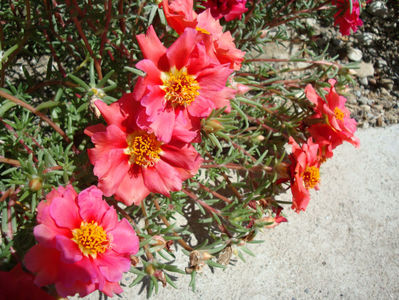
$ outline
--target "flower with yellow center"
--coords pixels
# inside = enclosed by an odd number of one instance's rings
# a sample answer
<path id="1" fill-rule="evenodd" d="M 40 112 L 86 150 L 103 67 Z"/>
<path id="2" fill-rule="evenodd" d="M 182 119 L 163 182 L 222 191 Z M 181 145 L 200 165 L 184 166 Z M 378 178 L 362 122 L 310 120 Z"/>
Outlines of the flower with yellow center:
<path id="1" fill-rule="evenodd" d="M 106 233 L 102 226 L 93 221 L 89 222 L 82 221 L 80 227 L 72 230 L 72 239 L 78 246 L 83 255 L 87 257 L 90 256 L 95 259 L 98 253 L 104 253 L 108 249 L 109 245 L 109 241 Z"/>
<path id="2" fill-rule="evenodd" d="M 125 154 L 130 155 L 129 163 L 133 165 L 134 164 L 145 167 L 153 167 L 160 158 L 159 154 L 162 153 L 161 144 L 156 138 L 154 134 L 150 134 L 145 132 L 135 132 L 127 135 L 127 142 L 128 146 L 125 150 Z"/>
<path id="3" fill-rule="evenodd" d="M 179 70 L 175 66 L 168 72 L 161 72 L 161 79 L 164 84 L 160 87 L 165 93 L 165 98 L 173 107 L 178 106 L 187 106 L 191 104 L 199 94 L 200 85 L 199 84 L 194 76 L 187 73 L 187 68 L 185 67 Z"/>
<path id="4" fill-rule="evenodd" d="M 334 110 L 335 118 L 342 121 L 343 120 L 345 116 L 341 109 L 340 109 L 337 107 L 336 106 Z"/>
<path id="5" fill-rule="evenodd" d="M 306 189 L 312 189 L 319 183 L 320 179 L 319 168 L 315 166 L 310 166 L 312 167 L 307 166 L 302 176 Z"/>

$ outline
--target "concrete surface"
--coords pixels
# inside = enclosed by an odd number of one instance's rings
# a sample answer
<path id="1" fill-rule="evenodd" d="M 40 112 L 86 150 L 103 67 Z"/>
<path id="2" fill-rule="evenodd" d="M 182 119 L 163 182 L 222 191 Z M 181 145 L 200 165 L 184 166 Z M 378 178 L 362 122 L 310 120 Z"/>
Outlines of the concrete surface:
<path id="1" fill-rule="evenodd" d="M 188 286 L 189 276 L 181 276 L 177 282 L 179 291 L 170 287 L 162 288 L 152 299 L 336 299 L 399 299 L 399 125 L 385 128 L 372 128 L 358 131 L 357 135 L 361 141 L 361 146 L 357 149 L 347 143 L 337 148 L 333 158 L 322 166 L 320 191 L 313 194 L 306 212 L 298 214 L 291 211 L 287 214 L 289 222 L 267 231 L 262 236 L 266 243 L 249 246 L 257 257 L 245 256 L 247 264 L 237 259 L 225 270 L 216 270 L 213 275 L 209 268 L 197 276 L 197 290 L 195 294 Z M 144 299 L 146 295 L 145 288 L 140 284 L 134 288 L 126 288 L 120 299 Z M 84 299 L 105 299 L 96 292 Z M 128 274 L 127 283 L 131 282 L 135 276 Z M 282 199 L 289 200 L 291 195 L 283 195 Z M 182 269 L 188 263 L 182 260 Z"/>

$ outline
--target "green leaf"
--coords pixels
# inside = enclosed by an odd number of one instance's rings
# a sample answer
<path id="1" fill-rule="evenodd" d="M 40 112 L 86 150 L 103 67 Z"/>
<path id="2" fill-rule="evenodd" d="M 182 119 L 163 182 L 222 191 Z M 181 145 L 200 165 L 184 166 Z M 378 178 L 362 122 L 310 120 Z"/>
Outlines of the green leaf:
<path id="1" fill-rule="evenodd" d="M 54 107 L 59 105 L 59 102 L 53 101 L 49 100 L 51 101 L 47 101 L 40 104 L 35 108 L 38 112 L 39 111 L 43 109 L 50 108 Z"/>
<path id="2" fill-rule="evenodd" d="M 142 77 L 146 76 L 146 73 L 138 69 L 131 67 L 129 67 L 125 66 L 124 69 L 137 75 Z"/>
<path id="3" fill-rule="evenodd" d="M 8 110 L 17 105 L 16 103 L 6 100 L 4 104 L 0 107 L 0 117 L 4 117 L 3 116 Z"/>

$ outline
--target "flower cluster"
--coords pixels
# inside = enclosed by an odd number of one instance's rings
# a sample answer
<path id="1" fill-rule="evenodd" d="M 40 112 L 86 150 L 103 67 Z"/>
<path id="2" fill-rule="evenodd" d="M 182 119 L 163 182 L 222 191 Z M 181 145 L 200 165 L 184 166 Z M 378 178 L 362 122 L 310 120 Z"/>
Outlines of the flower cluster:
<path id="1" fill-rule="evenodd" d="M 181 35 L 168 49 L 163 45 L 152 26 L 149 27 L 147 33 L 138 35 L 137 39 L 144 58 L 135 66 L 146 73 L 145 77 L 139 78 L 132 93 L 126 94 L 116 102 L 108 106 L 99 100 L 95 104 L 107 123 L 107 127 L 101 124 L 88 127 L 84 132 L 92 138 L 95 148 L 89 150 L 89 158 L 94 167 L 94 173 L 99 179 L 98 187 L 108 196 L 115 195 L 116 199 L 128 205 L 139 204 L 151 192 L 169 196 L 171 191 L 179 191 L 182 187 L 182 182 L 196 174 L 203 161 L 191 143 L 200 142 L 200 120 L 209 116 L 213 110 L 223 108 L 226 112 L 230 111 L 230 101 L 238 90 L 225 85 L 233 71 L 240 68 L 244 53 L 236 48 L 229 32 L 224 32 L 218 21 L 212 17 L 209 9 L 197 15 L 193 9 L 192 1 L 165 1 L 163 7 L 168 24 Z"/>
<path id="2" fill-rule="evenodd" d="M 244 141 L 244 146 L 231 143 L 241 156 L 237 158 L 229 151 L 232 163 L 211 164 L 212 158 L 202 168 L 229 168 L 249 172 L 251 183 L 242 189 L 231 186 L 240 202 L 234 203 L 224 196 L 199 183 L 202 188 L 220 200 L 229 203 L 229 208 L 250 209 L 236 218 L 208 205 L 205 201 L 185 189 L 185 193 L 214 216 L 225 218 L 219 228 L 229 235 L 229 247 L 243 237 L 243 224 L 248 230 L 247 241 L 254 237 L 256 225 L 271 228 L 287 220 L 282 214 L 282 208 L 274 198 L 275 185 L 271 194 L 257 183 L 277 174 L 269 184 L 277 184 L 290 181 L 293 198 L 292 209 L 298 212 L 306 209 L 310 199 L 309 190 L 318 187 L 320 180 L 320 165 L 333 155 L 333 150 L 345 141 L 358 147 L 359 141 L 355 136 L 356 122 L 345 107 L 346 99 L 335 91 L 335 80 L 328 81 L 330 85 L 320 96 L 310 84 L 305 87 L 305 96 L 313 106 L 312 115 L 301 123 L 304 130 L 299 136 L 310 137 L 300 139 L 277 134 L 282 149 L 285 142 L 281 137 L 286 137 L 292 148 L 290 163 L 280 162 L 274 167 L 259 163 L 272 147 L 275 157 L 279 156 L 278 149 L 272 140 L 274 133 L 281 133 L 289 122 L 290 116 L 284 116 L 275 127 L 265 114 L 274 115 L 280 113 L 272 104 L 262 101 L 270 95 L 264 92 L 242 102 L 254 109 L 263 108 L 256 112 L 243 109 L 231 101 L 235 96 L 245 94 L 251 88 L 266 91 L 267 87 L 252 81 L 269 79 L 266 74 L 239 73 L 246 53 L 237 48 L 231 32 L 225 31 L 219 20 L 241 19 L 246 10 L 246 0 L 201 1 L 202 8 L 195 12 L 193 0 L 158 0 L 168 24 L 178 34 L 176 40 L 163 43 L 152 24 L 142 33 L 135 36 L 143 58 L 134 66 L 144 73 L 127 94 L 108 104 L 102 84 L 113 74 L 102 76 L 100 62 L 93 57 L 89 86 L 71 73 L 67 75 L 90 93 L 90 105 L 105 122 L 87 127 L 84 131 L 94 145 L 86 151 L 98 183 L 77 193 L 71 184 L 53 189 L 37 207 L 37 226 L 33 229 L 37 243 L 24 256 L 24 265 L 35 277 L 16 269 L 8 274 L 13 275 L 12 288 L 20 281 L 32 295 L 46 299 L 51 297 L 30 283 L 40 286 L 54 285 L 56 292 L 62 297 L 78 294 L 82 297 L 98 290 L 110 297 L 123 291 L 119 283 L 124 272 L 129 271 L 139 249 L 139 238 L 130 223 L 125 219 L 119 220 L 115 209 L 104 200 L 103 196 L 110 197 L 128 206 L 140 204 L 145 212 L 144 199 L 153 192 L 169 197 L 171 193 L 182 190 L 185 181 L 196 175 L 204 160 L 194 147 L 201 142 L 201 132 L 214 133 L 223 127 L 219 120 L 208 118 L 216 109 L 218 113 L 229 113 L 233 107 L 247 124 L 245 129 L 237 127 L 231 135 L 219 134 L 228 141 L 234 134 L 250 142 L 255 138 L 259 143 L 264 140 L 264 155 L 259 159 L 254 157 Z M 363 23 L 359 18 L 361 0 L 331 0 L 338 10 L 335 16 L 335 24 L 340 26 L 341 34 L 348 34 Z M 172 242 L 155 230 L 152 243 L 144 244 L 144 253 L 153 260 L 155 251 L 145 248 L 154 243 L 159 248 L 168 248 Z M 144 271 L 166 284 L 161 268 L 155 271 L 151 263 Z M 41 179 L 32 178 L 29 184 L 30 189 L 36 192 L 43 188 Z M 100 54 L 106 47 L 110 14 L 101 39 Z M 126 31 L 122 1 L 119 10 L 121 33 Z M 244 206 L 247 189 L 253 189 L 257 195 Z M 253 5 L 246 19 L 234 29 L 249 21 L 260 1 Z M 266 141 L 260 133 L 260 127 L 271 132 Z M 94 68 L 98 68 L 99 88 L 95 83 Z M 251 157 L 252 164 L 235 164 L 245 162 L 242 156 Z M 158 218 L 162 212 L 159 204 L 154 200 Z M 230 233 L 237 224 L 239 238 Z M 136 28 L 146 28 L 148 23 L 141 24 Z M 152 4 L 151 15 L 158 8 Z M 172 227 L 161 217 L 168 229 Z M 241 129 L 245 130 L 245 136 L 238 133 Z M 231 227 L 223 224 L 232 220 Z M 257 98 L 263 98 L 259 103 L 254 103 Z M 254 39 L 260 31 L 254 32 Z"/>
<path id="3" fill-rule="evenodd" d="M 291 136 L 288 143 L 292 146 L 291 163 L 290 167 L 291 189 L 293 196 L 293 201 L 292 208 L 298 212 L 306 209 L 310 199 L 309 190 L 314 188 L 318 190 L 318 185 L 320 181 L 320 174 L 319 169 L 321 164 L 328 158 L 333 157 L 333 150 L 345 141 L 350 143 L 357 147 L 359 146 L 359 139 L 354 136 L 356 129 L 356 121 L 350 117 L 350 113 L 345 106 L 346 98 L 337 93 L 334 86 L 336 81 L 332 79 L 329 80 L 330 88 L 326 88 L 325 100 L 317 94 L 312 85 L 308 84 L 305 89 L 305 94 L 308 100 L 314 104 L 314 114 L 310 117 L 308 121 L 311 125 L 307 128 L 311 136 L 301 148 Z"/>
<path id="4" fill-rule="evenodd" d="M 106 123 L 89 126 L 85 130 L 95 147 L 88 150 L 89 159 L 94 166 L 93 172 L 98 178 L 98 188 L 93 186 L 77 195 L 71 186 L 52 191 L 38 207 L 38 224 L 33 231 L 38 244 L 29 250 L 25 257 L 25 265 L 31 272 L 36 273 L 35 283 L 39 286 L 55 284 L 58 294 L 64 297 L 78 292 L 82 297 L 97 289 L 109 296 L 122 291 L 119 282 L 123 273 L 130 269 L 130 256 L 138 252 L 138 239 L 131 225 L 124 219 L 118 223 L 116 212 L 102 200 L 102 195 L 111 196 L 127 205 L 138 205 L 152 192 L 169 196 L 170 192 L 181 190 L 183 181 L 195 175 L 203 160 L 192 144 L 200 141 L 200 121 L 217 108 L 230 112 L 230 99 L 246 89 L 238 84 L 227 87 L 228 80 L 233 83 L 229 75 L 240 68 L 244 53 L 236 48 L 230 32 L 224 32 L 218 21 L 206 10 L 198 15 L 194 12 L 192 1 L 164 1 L 163 6 L 168 22 L 180 35 L 169 48 L 165 48 L 151 25 L 146 34 L 138 34 L 137 40 L 144 58 L 135 66 L 146 73 L 135 85 L 132 93 L 127 93 L 109 106 L 100 100 L 92 101 Z"/>

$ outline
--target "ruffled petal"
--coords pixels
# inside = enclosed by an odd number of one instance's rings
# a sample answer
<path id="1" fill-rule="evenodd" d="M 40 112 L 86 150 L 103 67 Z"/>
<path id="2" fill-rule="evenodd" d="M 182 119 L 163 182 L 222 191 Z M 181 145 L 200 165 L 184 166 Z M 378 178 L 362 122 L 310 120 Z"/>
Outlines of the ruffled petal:
<path id="1" fill-rule="evenodd" d="M 127 272 L 130 268 L 131 263 L 129 258 L 119 255 L 112 255 L 109 251 L 108 254 L 97 258 L 95 262 L 97 265 L 100 272 L 104 277 L 107 281 L 116 282 L 120 281 L 122 278 L 123 272 Z"/>
<path id="2" fill-rule="evenodd" d="M 146 59 L 140 61 L 136 64 L 136 68 L 140 69 L 146 73 L 145 82 L 146 85 L 151 84 L 162 84 L 161 76 L 161 72 L 157 67 L 152 60 Z"/>
<path id="3" fill-rule="evenodd" d="M 182 184 L 182 180 L 178 171 L 167 163 L 162 160 L 159 160 L 154 167 L 147 168 L 143 168 L 143 174 L 144 182 L 146 186 L 151 192 L 155 192 L 163 194 L 169 197 L 171 191 L 176 191 L 181 190 Z"/>
<path id="4" fill-rule="evenodd" d="M 181 143 L 175 145 L 171 144 L 165 145 L 162 148 L 163 151 L 161 156 L 164 161 L 168 162 L 170 165 L 190 170 L 194 168 L 194 163 L 200 155 L 191 144 Z"/>
<path id="5" fill-rule="evenodd" d="M 100 223 L 103 228 L 106 232 L 113 230 L 117 224 L 118 220 L 118 217 L 115 208 L 111 207 L 109 207 L 109 208 L 104 215 Z"/>
<path id="6" fill-rule="evenodd" d="M 96 222 L 100 221 L 105 213 L 109 207 L 103 199 L 103 195 L 102 191 L 95 186 L 92 186 L 79 193 L 78 197 L 78 201 L 79 211 L 81 218 L 87 222 L 96 221 Z"/>
<path id="7" fill-rule="evenodd" d="M 209 116 L 209 115 L 215 107 L 215 106 L 212 100 L 207 98 L 202 97 L 201 93 L 200 95 L 196 97 L 195 101 L 189 105 L 187 109 L 190 115 L 196 117 L 203 118 Z"/>
<path id="8" fill-rule="evenodd" d="M 166 53 L 169 63 L 170 67 L 174 66 L 179 70 L 185 66 L 186 66 L 190 55 L 192 52 L 196 44 L 196 40 L 197 30 L 190 28 L 186 28 L 184 32 L 168 49 Z"/>
<path id="9" fill-rule="evenodd" d="M 156 136 L 158 141 L 165 142 L 163 143 L 168 143 L 171 139 L 173 130 L 175 126 L 175 112 L 171 109 L 165 109 L 164 111 L 158 114 L 151 125 L 151 128 Z"/>
<path id="10" fill-rule="evenodd" d="M 123 113 L 120 108 L 119 102 L 115 102 L 110 105 L 108 105 L 100 100 L 95 100 L 95 104 L 108 124 L 113 124 L 119 127 L 119 128 L 123 128 L 122 124 L 124 120 L 126 117 Z"/>
<path id="11" fill-rule="evenodd" d="M 40 224 L 34 227 L 34 235 L 36 240 L 41 244 L 46 247 L 55 247 L 55 237 L 58 235 L 66 235 L 70 234 L 70 230 L 69 229 L 61 228 L 55 225 L 54 221 L 52 225 L 50 225 Z M 46 223 L 49 224 L 49 222 Z"/>
<path id="12" fill-rule="evenodd" d="M 160 58 L 166 51 L 166 49 L 158 38 L 152 25 L 148 28 L 148 29 L 146 34 L 140 34 L 136 36 L 137 39 L 141 50 L 143 54 L 144 58 L 152 60 L 155 64 L 157 64 Z"/>
<path id="13" fill-rule="evenodd" d="M 72 264 L 82 259 L 82 254 L 79 248 L 76 243 L 71 240 L 71 239 L 61 235 L 57 235 L 55 239 L 56 241 L 56 247 L 60 252 L 62 261 L 69 264 Z"/>
<path id="14" fill-rule="evenodd" d="M 120 283 L 106 281 L 101 290 L 101 291 L 109 297 L 113 297 L 114 294 L 119 294 L 123 292 L 123 290 L 119 284 Z"/>
<path id="15" fill-rule="evenodd" d="M 95 133 L 100 132 L 102 132 L 106 130 L 106 126 L 103 124 L 97 124 L 87 127 L 84 131 L 84 133 L 90 137 L 92 137 Z"/>
<path id="16" fill-rule="evenodd" d="M 137 174 L 130 174 L 124 178 L 114 196 L 120 201 L 129 206 L 133 204 L 139 205 L 144 198 L 150 193 L 149 189 L 144 185 L 143 177 L 141 173 Z"/>
<path id="17" fill-rule="evenodd" d="M 112 236 L 112 240 L 111 249 L 119 253 L 124 254 L 133 255 L 137 253 L 139 249 L 139 241 L 134 230 L 130 224 L 126 219 L 122 219 L 115 228 L 108 233 Z"/>
<path id="18" fill-rule="evenodd" d="M 50 205 L 50 214 L 52 218 L 58 226 L 70 229 L 74 229 L 79 227 L 82 220 L 78 212 L 78 208 L 75 201 L 69 201 L 63 198 L 55 198 Z"/>

